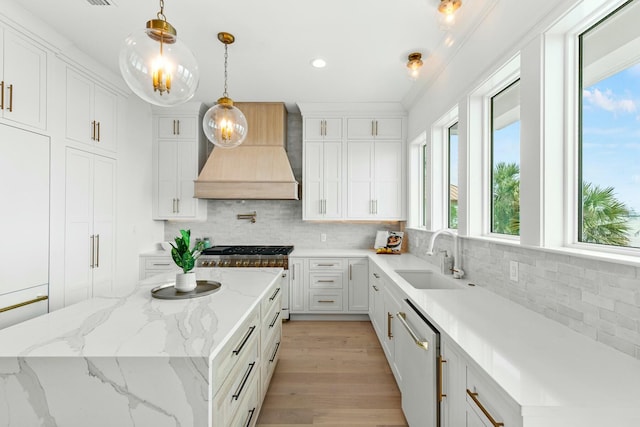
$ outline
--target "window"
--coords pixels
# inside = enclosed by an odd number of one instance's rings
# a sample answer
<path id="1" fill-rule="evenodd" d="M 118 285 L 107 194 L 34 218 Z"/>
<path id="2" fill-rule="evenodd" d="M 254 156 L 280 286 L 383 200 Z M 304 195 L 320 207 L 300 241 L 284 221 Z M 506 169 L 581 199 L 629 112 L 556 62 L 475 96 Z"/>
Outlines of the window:
<path id="1" fill-rule="evenodd" d="M 426 143 L 421 146 L 422 150 L 421 158 L 422 160 L 422 178 L 422 195 L 421 193 L 422 201 L 422 205 L 420 223 L 421 227 L 426 227 L 427 222 L 428 208 L 428 196 L 427 192 L 428 186 L 428 149 Z"/>
<path id="2" fill-rule="evenodd" d="M 579 72 L 579 131 L 577 196 L 578 194 L 578 242 L 624 247 L 640 247 L 640 157 L 640 112 L 638 108 L 640 97 L 640 2 L 634 1 L 626 4 L 581 34 L 579 38 L 580 59 Z"/>
<path id="3" fill-rule="evenodd" d="M 448 227 L 452 229 L 458 229 L 458 122 L 448 128 L 448 191 Z"/>
<path id="4" fill-rule="evenodd" d="M 491 98 L 491 192 L 492 196 L 491 205 L 491 232 L 500 234 L 513 235 L 519 235 L 520 223 L 520 103 L 520 81 L 517 80 Z"/>

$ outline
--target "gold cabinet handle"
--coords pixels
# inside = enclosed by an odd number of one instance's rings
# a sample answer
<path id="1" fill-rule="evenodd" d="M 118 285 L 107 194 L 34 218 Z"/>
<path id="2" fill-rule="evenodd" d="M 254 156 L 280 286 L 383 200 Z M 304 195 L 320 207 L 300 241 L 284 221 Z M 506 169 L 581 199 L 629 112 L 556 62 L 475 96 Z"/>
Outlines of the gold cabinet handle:
<path id="1" fill-rule="evenodd" d="M 333 283 L 336 281 L 332 280 L 317 280 L 318 283 Z"/>
<path id="2" fill-rule="evenodd" d="M 374 123 L 373 119 L 371 122 L 371 135 L 374 136 L 375 136 Z"/>
<path id="3" fill-rule="evenodd" d="M 4 89 L 5 84 L 4 81 L 0 81 L 0 110 L 4 109 Z"/>
<path id="4" fill-rule="evenodd" d="M 177 213 L 180 213 L 180 199 L 178 198 L 176 199 Z"/>
<path id="5" fill-rule="evenodd" d="M 28 305 L 42 301 L 47 300 L 49 296 L 38 296 L 36 298 L 9 306 L 0 308 L 0 313 L 6 312 L 15 309 Z"/>
<path id="6" fill-rule="evenodd" d="M 173 123 L 173 127 L 172 132 L 173 130 L 173 135 L 176 135 L 176 121 L 174 118 Z"/>
<path id="7" fill-rule="evenodd" d="M 177 135 L 180 135 L 180 120 L 176 120 L 177 124 Z"/>
<path id="8" fill-rule="evenodd" d="M 99 143 L 100 141 L 100 122 L 96 122 L 97 130 L 97 135 L 96 139 Z"/>
<path id="9" fill-rule="evenodd" d="M 96 236 L 92 235 L 90 237 L 90 268 L 94 268 L 94 257 L 95 237 Z"/>
<path id="10" fill-rule="evenodd" d="M 350 282 L 352 279 L 352 266 L 353 265 L 349 264 L 348 274 Z"/>
<path id="11" fill-rule="evenodd" d="M 318 300 L 319 303 L 335 303 L 335 300 Z"/>
<path id="12" fill-rule="evenodd" d="M 334 263 L 328 264 L 324 263 L 320 263 L 316 265 L 319 267 L 332 267 L 336 265 Z"/>
<path id="13" fill-rule="evenodd" d="M 12 112 L 12 108 L 13 92 L 13 84 L 11 84 L 8 86 L 9 92 L 9 104 L 8 111 L 11 112 Z"/>
<path id="14" fill-rule="evenodd" d="M 391 331 L 391 326 L 393 317 L 392 313 L 388 312 L 387 315 L 387 336 L 389 339 L 393 338 L 393 335 Z"/>
<path id="15" fill-rule="evenodd" d="M 448 362 L 441 356 L 437 356 L 437 362 L 439 366 L 438 387 L 438 402 L 442 402 L 444 397 L 448 397 L 447 396 L 443 391 L 443 376 L 444 372 L 443 368 L 444 364 Z"/>
<path id="16" fill-rule="evenodd" d="M 96 258 L 95 267 L 97 268 L 99 267 L 100 249 L 100 236 L 98 233 L 96 236 L 96 245 L 95 243 L 96 249 Z"/>
<path id="17" fill-rule="evenodd" d="M 481 403 L 478 398 L 479 393 L 475 392 L 470 391 L 472 390 L 467 389 L 466 391 L 467 393 L 472 399 L 494 427 L 503 427 L 504 423 L 496 421 L 488 411 Z"/>
<path id="18" fill-rule="evenodd" d="M 419 347 L 425 350 L 428 350 L 428 341 L 420 339 L 415 332 L 414 332 L 406 321 L 406 313 L 402 312 L 397 312 L 397 317 L 410 335 L 415 344 Z"/>
<path id="19" fill-rule="evenodd" d="M 375 120 L 375 136 L 378 136 L 378 122 L 379 121 Z"/>
<path id="20" fill-rule="evenodd" d="M 295 281 L 296 264 L 293 264 L 292 273 L 292 281 Z"/>

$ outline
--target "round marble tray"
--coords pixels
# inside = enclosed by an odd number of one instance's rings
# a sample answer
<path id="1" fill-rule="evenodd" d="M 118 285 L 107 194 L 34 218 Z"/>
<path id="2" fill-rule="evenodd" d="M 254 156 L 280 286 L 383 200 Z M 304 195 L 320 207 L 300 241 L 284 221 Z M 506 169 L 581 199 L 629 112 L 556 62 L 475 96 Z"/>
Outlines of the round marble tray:
<path id="1" fill-rule="evenodd" d="M 166 284 L 153 288 L 151 292 L 152 297 L 159 299 L 168 299 L 172 300 L 179 299 L 186 299 L 195 298 L 211 294 L 220 289 L 221 285 L 219 282 L 215 281 L 197 280 L 197 285 L 195 289 L 189 292 L 180 292 L 176 290 L 173 283 Z"/>

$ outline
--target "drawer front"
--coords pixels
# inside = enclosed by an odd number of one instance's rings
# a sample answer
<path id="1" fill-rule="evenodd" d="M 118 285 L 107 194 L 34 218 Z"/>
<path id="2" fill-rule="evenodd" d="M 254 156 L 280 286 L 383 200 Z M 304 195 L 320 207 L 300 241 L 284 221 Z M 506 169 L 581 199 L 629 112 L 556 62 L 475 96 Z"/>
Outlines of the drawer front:
<path id="1" fill-rule="evenodd" d="M 259 375 L 256 375 L 252 382 L 244 399 L 240 404 L 236 412 L 235 417 L 232 422 L 228 424 L 232 427 L 251 427 L 255 426 L 257 420 L 260 406 Z"/>
<path id="2" fill-rule="evenodd" d="M 0 296 L 0 309 L 5 309 L 0 314 L 0 329 L 16 324 L 47 313 L 48 311 L 48 285 L 41 285 L 34 287 L 9 293 Z"/>
<path id="3" fill-rule="evenodd" d="M 159 270 L 168 271 L 173 269 L 178 268 L 173 261 L 171 257 L 149 257 L 145 259 L 145 270 Z"/>
<path id="4" fill-rule="evenodd" d="M 309 270 L 329 270 L 344 271 L 344 259 L 336 258 L 321 258 L 317 259 L 309 259 Z"/>
<path id="5" fill-rule="evenodd" d="M 261 394 L 263 398 L 266 393 L 271 379 L 279 358 L 281 346 L 281 327 L 273 336 L 271 340 L 265 345 L 261 361 L 262 366 L 261 373 Z"/>
<path id="6" fill-rule="evenodd" d="M 343 311 L 343 294 L 342 290 L 333 291 L 323 290 L 318 291 L 309 291 L 309 307 L 310 311 Z"/>
<path id="7" fill-rule="evenodd" d="M 343 289 L 343 276 L 342 272 L 327 272 L 319 273 L 309 273 L 309 289 Z"/>
<path id="8" fill-rule="evenodd" d="M 488 377 L 480 372 L 474 367 L 468 365 L 466 369 L 466 391 L 467 411 L 472 410 L 479 419 L 486 425 L 491 426 L 495 423 L 502 423 L 506 426 L 513 427 L 517 427 L 522 426 L 521 412 L 518 405 L 501 389 Z"/>
<path id="9" fill-rule="evenodd" d="M 212 381 L 213 387 L 213 395 L 220 387 L 229 373 L 243 356 L 251 351 L 253 345 L 257 345 L 260 335 L 260 325 L 259 310 L 255 310 L 227 343 L 213 361 L 212 366 L 213 377 Z"/>
<path id="10" fill-rule="evenodd" d="M 214 401 L 214 418 L 219 424 L 213 425 L 229 425 L 230 420 L 233 420 L 242 404 L 251 391 L 252 384 L 260 378 L 260 364 L 258 346 L 258 342 L 254 341 L 233 368 L 215 396 Z"/>
<path id="11" fill-rule="evenodd" d="M 283 293 L 282 284 L 281 280 L 274 286 L 273 286 L 266 296 L 263 299 L 261 303 L 261 310 L 263 321 L 273 311 L 274 307 L 282 307 L 281 300 Z"/>
<path id="12" fill-rule="evenodd" d="M 263 320 L 261 330 L 261 342 L 263 346 L 269 341 L 274 333 L 282 327 L 282 311 L 280 305 L 272 307 L 273 308 Z"/>

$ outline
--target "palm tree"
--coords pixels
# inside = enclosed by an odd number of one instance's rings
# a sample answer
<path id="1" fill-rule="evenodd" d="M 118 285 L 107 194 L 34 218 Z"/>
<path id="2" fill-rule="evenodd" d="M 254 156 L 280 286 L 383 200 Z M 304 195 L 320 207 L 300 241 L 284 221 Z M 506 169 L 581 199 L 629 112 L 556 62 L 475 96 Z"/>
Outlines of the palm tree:
<path id="1" fill-rule="evenodd" d="M 603 189 L 598 186 L 591 183 L 583 182 L 582 191 L 582 230 L 581 241 L 584 242 L 618 246 L 629 246 L 629 236 L 630 227 L 627 221 L 630 212 L 625 204 L 616 199 L 613 187 L 607 187 Z"/>
<path id="2" fill-rule="evenodd" d="M 520 191 L 519 178 L 519 166 L 514 163 L 509 163 L 499 162 L 494 169 L 492 179 L 493 184 L 492 217 L 492 232 L 502 234 L 519 235 L 519 195 Z"/>

